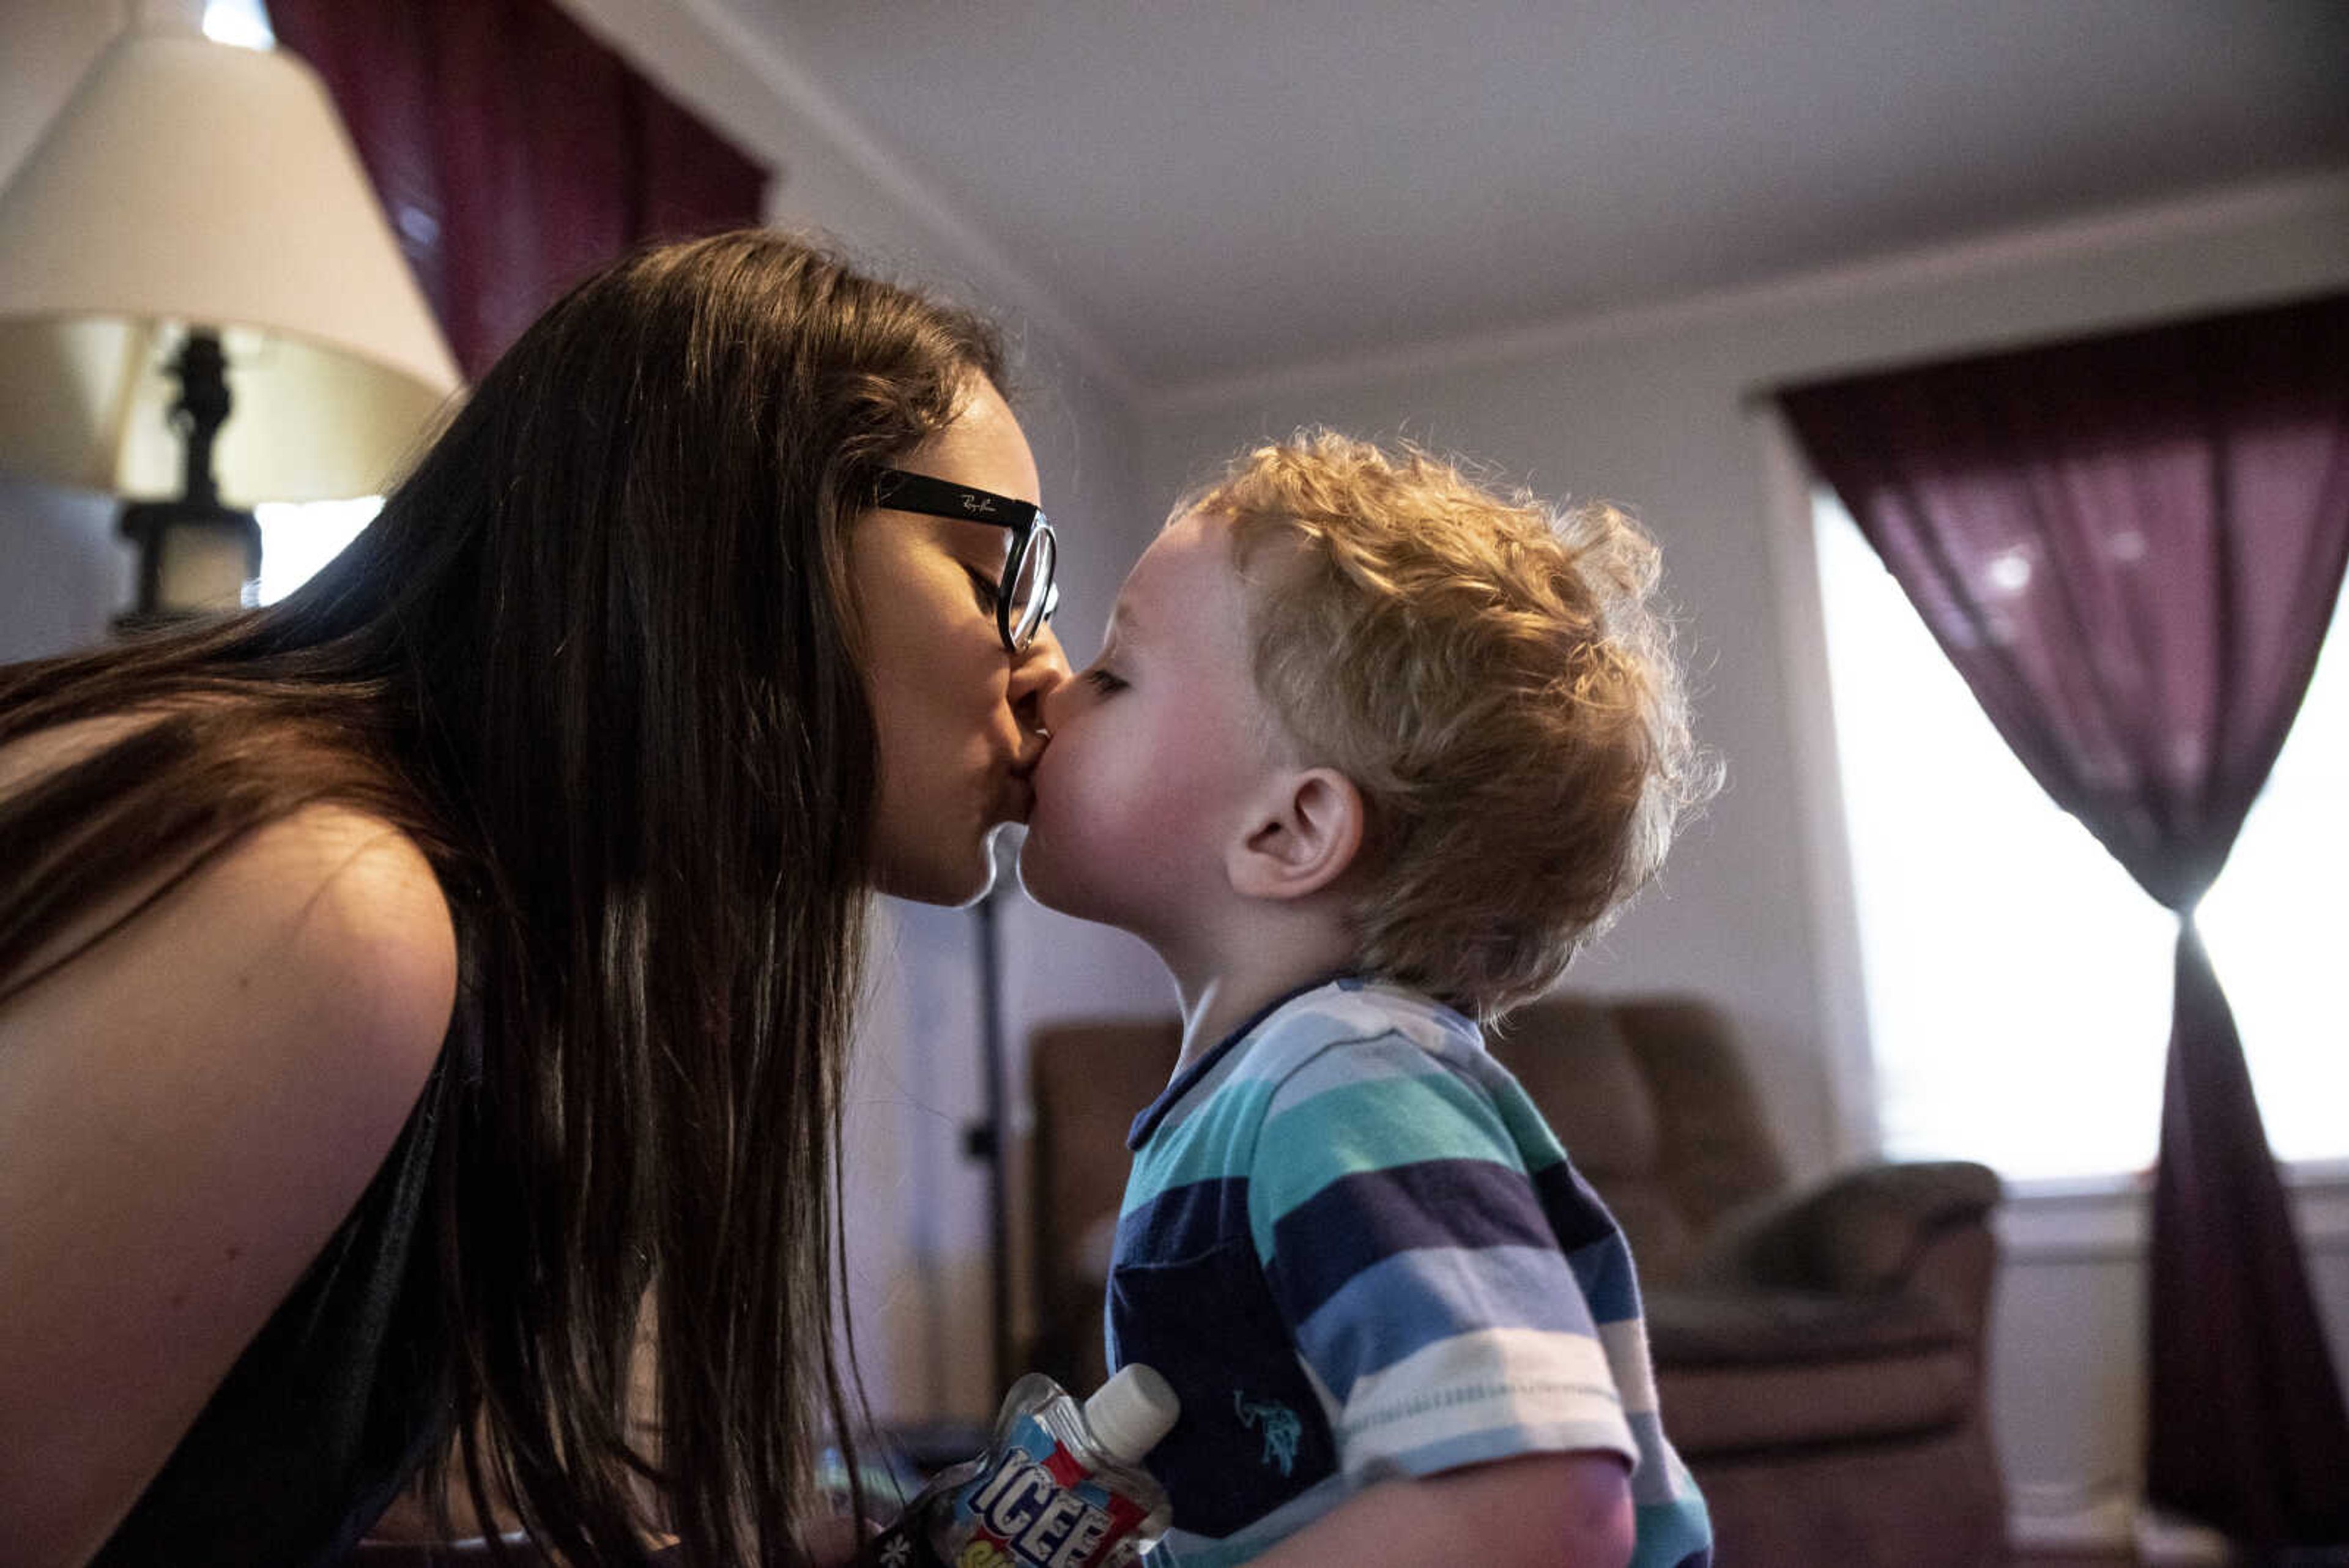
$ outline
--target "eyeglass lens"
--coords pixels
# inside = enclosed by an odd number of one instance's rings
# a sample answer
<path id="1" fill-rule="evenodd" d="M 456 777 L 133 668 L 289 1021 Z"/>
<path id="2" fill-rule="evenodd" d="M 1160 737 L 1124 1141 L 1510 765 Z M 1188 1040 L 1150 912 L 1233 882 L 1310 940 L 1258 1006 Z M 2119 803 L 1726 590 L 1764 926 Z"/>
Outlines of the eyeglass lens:
<path id="1" fill-rule="evenodd" d="M 1026 538 L 1026 548 L 1010 566 L 1011 579 L 1006 586 L 1009 606 L 1006 618 L 1015 647 L 1023 647 L 1032 639 L 1042 623 L 1049 607 L 1055 566 L 1056 541 L 1049 529 L 1038 528 Z"/>

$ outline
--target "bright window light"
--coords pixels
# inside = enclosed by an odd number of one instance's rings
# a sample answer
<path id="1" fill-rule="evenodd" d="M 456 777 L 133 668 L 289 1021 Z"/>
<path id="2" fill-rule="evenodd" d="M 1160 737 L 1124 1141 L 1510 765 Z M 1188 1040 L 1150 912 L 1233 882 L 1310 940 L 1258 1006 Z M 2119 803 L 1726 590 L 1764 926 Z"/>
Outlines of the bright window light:
<path id="1" fill-rule="evenodd" d="M 2333 625 L 2294 728 L 2218 883 L 2204 899 L 2198 919 L 2242 1035 L 2272 1150 L 2286 1160 L 2335 1159 L 2349 1155 L 2349 1024 L 2340 1002 L 2340 971 L 2349 935 L 2349 619 L 2336 605 Z"/>
<path id="2" fill-rule="evenodd" d="M 206 0 L 202 23 L 203 34 L 216 41 L 255 49 L 274 48 L 275 39 L 262 0 Z"/>
<path id="3" fill-rule="evenodd" d="M 2054 805 L 1996 732 L 1886 568 L 1832 493 L 1821 492 L 1814 508 L 1836 726 L 1884 1142 L 1895 1158 L 1970 1157 L 2018 1179 L 2100 1176 L 2144 1169 L 2154 1157 L 2169 1024 L 2175 920 L 2129 878 L 2077 821 Z M 2334 637 L 2278 765 L 2199 922 L 2238 1021 L 2272 1148 L 2286 1160 L 2332 1160 L 2349 1155 L 2349 1048 L 2336 1003 L 2349 849 L 2349 660 Z"/>
<path id="4" fill-rule="evenodd" d="M 384 502 L 380 495 L 304 504 L 264 503 L 254 509 L 263 535 L 262 567 L 258 582 L 257 603 L 267 606 L 285 597 L 335 557 L 378 514 Z"/>

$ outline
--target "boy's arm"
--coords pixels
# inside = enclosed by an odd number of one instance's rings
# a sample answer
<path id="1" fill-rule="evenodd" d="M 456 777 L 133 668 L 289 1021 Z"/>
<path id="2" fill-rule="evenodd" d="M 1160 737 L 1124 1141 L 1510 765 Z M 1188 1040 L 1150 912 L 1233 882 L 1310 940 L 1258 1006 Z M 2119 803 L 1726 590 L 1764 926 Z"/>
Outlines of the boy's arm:
<path id="1" fill-rule="evenodd" d="M 1634 1551 L 1635 1523 L 1627 1466 L 1612 1452 L 1580 1451 L 1526 1455 L 1420 1478 L 1402 1478 L 1375 1484 L 1254 1562 L 1257 1568 L 1354 1568 L 1469 1562 L 1495 1568 L 1625 1568 Z"/>

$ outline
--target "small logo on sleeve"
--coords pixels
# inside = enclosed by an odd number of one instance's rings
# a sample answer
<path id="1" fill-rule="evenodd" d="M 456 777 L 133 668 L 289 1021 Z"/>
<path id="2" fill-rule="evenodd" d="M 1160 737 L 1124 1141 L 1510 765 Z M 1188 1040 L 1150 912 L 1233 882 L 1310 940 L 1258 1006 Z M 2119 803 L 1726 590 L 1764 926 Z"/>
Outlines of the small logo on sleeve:
<path id="1" fill-rule="evenodd" d="M 1276 1401 L 1248 1402 L 1238 1389 L 1234 1390 L 1235 1410 L 1245 1428 L 1261 1428 L 1265 1445 L 1259 1461 L 1268 1467 L 1276 1466 L 1285 1478 L 1293 1471 L 1302 1431 L 1301 1420 L 1289 1407 Z"/>

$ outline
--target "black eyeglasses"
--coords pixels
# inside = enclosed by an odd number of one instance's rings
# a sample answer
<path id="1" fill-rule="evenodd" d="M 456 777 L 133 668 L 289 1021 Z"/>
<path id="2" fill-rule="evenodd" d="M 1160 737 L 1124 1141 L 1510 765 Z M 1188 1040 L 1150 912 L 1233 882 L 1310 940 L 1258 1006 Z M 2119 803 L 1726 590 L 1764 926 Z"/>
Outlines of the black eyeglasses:
<path id="1" fill-rule="evenodd" d="M 891 468 L 881 471 L 874 490 L 875 505 L 908 513 L 987 524 L 1010 530 L 1003 570 L 997 586 L 996 608 L 999 628 L 1005 649 L 1015 654 L 1025 649 L 1057 608 L 1056 536 L 1040 508 L 1035 504 L 929 476 Z"/>

